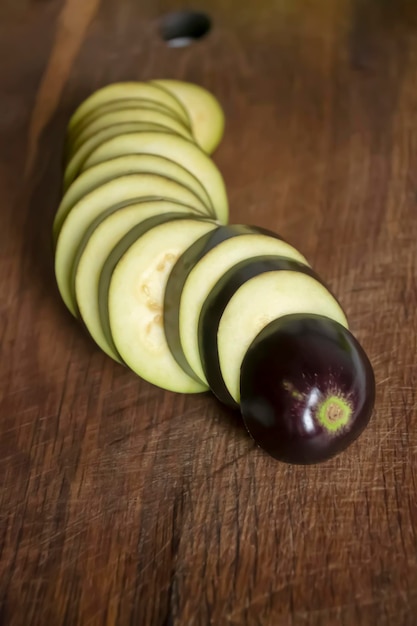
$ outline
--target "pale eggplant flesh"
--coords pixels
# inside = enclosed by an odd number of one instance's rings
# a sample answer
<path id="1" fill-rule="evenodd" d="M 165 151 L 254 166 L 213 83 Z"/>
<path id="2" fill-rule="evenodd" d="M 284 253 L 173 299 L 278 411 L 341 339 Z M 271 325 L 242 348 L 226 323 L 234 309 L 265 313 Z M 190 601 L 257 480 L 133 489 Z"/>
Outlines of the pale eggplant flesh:
<path id="1" fill-rule="evenodd" d="M 228 239 L 249 234 L 266 234 L 275 238 L 281 239 L 277 234 L 255 226 L 243 225 L 220 225 L 217 229 L 208 233 L 202 237 L 186 250 L 173 267 L 166 286 L 164 308 L 164 323 L 167 342 L 174 357 L 180 366 L 191 376 L 199 380 L 197 375 L 189 364 L 182 348 L 180 334 L 180 304 L 183 287 L 190 273 L 198 262 L 209 252 L 214 248 Z"/>

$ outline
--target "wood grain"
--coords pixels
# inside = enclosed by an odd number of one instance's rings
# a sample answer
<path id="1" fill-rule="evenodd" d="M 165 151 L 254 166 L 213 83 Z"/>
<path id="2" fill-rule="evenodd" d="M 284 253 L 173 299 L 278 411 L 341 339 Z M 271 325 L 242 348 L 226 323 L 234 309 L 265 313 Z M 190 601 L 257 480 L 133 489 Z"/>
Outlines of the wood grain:
<path id="1" fill-rule="evenodd" d="M 411 1 L 349 0 L 199 1 L 192 6 L 207 11 L 214 21 L 211 35 L 187 49 L 169 49 L 158 37 L 158 18 L 169 10 L 184 6 L 172 1 L 107 0 L 93 1 L 22 0 L 2 3 L 0 25 L 0 624 L 7 626 L 209 626 L 415 625 L 417 621 L 417 435 L 416 386 L 417 298 L 415 251 L 417 236 L 417 5 Z M 214 157 L 227 182 L 233 223 L 253 223 L 277 230 L 301 250 L 338 295 L 375 368 L 378 394 L 373 420 L 359 441 L 342 455 L 322 465 L 306 468 L 280 465 L 254 448 L 239 422 L 209 395 L 190 397 L 166 393 L 143 382 L 99 352 L 60 304 L 52 271 L 51 224 L 60 194 L 61 156 L 65 126 L 76 105 L 93 90 L 114 80 L 172 77 L 198 82 L 214 92 L 224 106 L 227 122 L 226 136 Z"/>
<path id="2" fill-rule="evenodd" d="M 57 22 L 53 46 L 49 54 L 48 61 L 36 94 L 36 99 L 30 121 L 25 174 L 31 175 L 41 133 L 46 127 L 55 112 L 73 64 L 87 31 L 88 27 L 98 8 L 100 0 L 67 0 L 63 6 Z"/>

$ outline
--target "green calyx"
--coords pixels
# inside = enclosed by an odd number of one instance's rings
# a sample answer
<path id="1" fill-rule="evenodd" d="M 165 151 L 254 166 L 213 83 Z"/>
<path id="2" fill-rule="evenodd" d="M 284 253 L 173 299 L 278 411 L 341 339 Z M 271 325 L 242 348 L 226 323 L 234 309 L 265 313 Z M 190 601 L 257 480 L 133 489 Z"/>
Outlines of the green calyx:
<path id="1" fill-rule="evenodd" d="M 317 408 L 317 417 L 320 423 L 325 427 L 327 431 L 334 433 L 346 425 L 350 420 L 352 413 L 352 408 L 349 402 L 344 399 L 337 396 L 330 396 L 323 401 Z"/>

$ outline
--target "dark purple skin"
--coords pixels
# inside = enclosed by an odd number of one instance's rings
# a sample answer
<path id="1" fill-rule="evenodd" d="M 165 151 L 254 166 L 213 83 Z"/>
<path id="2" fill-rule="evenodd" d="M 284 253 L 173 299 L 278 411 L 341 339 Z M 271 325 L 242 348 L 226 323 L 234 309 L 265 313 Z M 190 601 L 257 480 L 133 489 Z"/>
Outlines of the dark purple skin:
<path id="1" fill-rule="evenodd" d="M 353 335 L 336 321 L 317 315 L 286 315 L 272 322 L 260 332 L 247 351 L 241 367 L 241 413 L 246 427 L 255 442 L 274 458 L 284 462 L 296 464 L 311 464 L 325 461 L 346 449 L 361 433 L 369 422 L 375 401 L 375 382 L 373 370 L 366 353 Z"/>

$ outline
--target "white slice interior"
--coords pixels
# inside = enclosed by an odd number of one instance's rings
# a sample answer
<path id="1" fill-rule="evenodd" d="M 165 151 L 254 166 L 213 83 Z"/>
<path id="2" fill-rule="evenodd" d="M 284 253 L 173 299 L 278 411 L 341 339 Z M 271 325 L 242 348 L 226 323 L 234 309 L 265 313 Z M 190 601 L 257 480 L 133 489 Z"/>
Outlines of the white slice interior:
<path id="1" fill-rule="evenodd" d="M 216 227 L 213 223 L 188 219 L 169 222 L 156 227 L 144 235 L 128 249 L 114 270 L 110 284 L 108 302 L 111 332 L 115 344 L 124 362 L 135 372 L 150 383 L 166 389 L 180 393 L 195 393 L 203 391 L 208 388 L 191 378 L 182 370 L 173 357 L 166 343 L 163 320 L 163 301 L 166 282 L 170 271 L 177 258 L 198 238 Z"/>
<path id="2" fill-rule="evenodd" d="M 64 195 L 56 213 L 53 226 L 54 240 L 55 242 L 62 224 L 71 208 L 86 195 L 104 183 L 121 176 L 137 173 L 152 173 L 161 175 L 176 181 L 189 188 L 204 204 L 207 209 L 207 213 L 211 215 L 213 211 L 210 200 L 205 189 L 197 179 L 185 169 L 173 161 L 157 155 L 140 154 L 136 155 L 129 155 L 106 161 L 83 172 L 70 186 Z"/>
<path id="3" fill-rule="evenodd" d="M 223 224 L 228 223 L 228 203 L 224 181 L 220 172 L 214 163 L 206 153 L 194 143 L 174 134 L 143 132 L 141 133 L 124 135 L 110 139 L 99 146 L 88 158 L 83 165 L 84 169 L 110 159 L 129 154 L 145 153 L 150 154 L 158 154 L 175 161 L 199 179 L 210 197 L 218 220 Z"/>
<path id="4" fill-rule="evenodd" d="M 71 269 L 77 249 L 86 230 L 93 220 L 110 207 L 130 199 L 134 200 L 153 197 L 175 201 L 192 207 L 204 214 L 205 208 L 201 201 L 188 189 L 177 182 L 154 174 L 132 174 L 132 175 L 120 177 L 102 185 L 83 198 L 71 209 L 62 225 L 56 246 L 55 261 L 55 273 L 58 287 L 65 304 L 72 313 L 76 316 L 76 305 L 71 290 Z"/>
<path id="5" fill-rule="evenodd" d="M 107 258 L 118 241 L 136 225 L 152 217 L 169 213 L 179 213 L 190 214 L 190 209 L 169 201 L 150 201 L 130 205 L 116 211 L 105 218 L 95 229 L 88 241 L 80 258 L 76 269 L 75 288 L 76 299 L 80 315 L 92 337 L 101 349 L 118 362 L 119 357 L 110 346 L 102 329 L 100 318 L 99 293 L 99 281 L 102 268 Z"/>
<path id="6" fill-rule="evenodd" d="M 224 132 L 225 120 L 224 113 L 217 99 L 206 89 L 196 84 L 168 79 L 152 81 L 152 84 L 156 84 L 164 88 L 171 93 L 183 104 L 189 115 L 191 121 L 193 133 L 196 141 L 207 153 L 211 154 L 216 148 L 220 142 Z"/>
<path id="7" fill-rule="evenodd" d="M 185 356 L 193 371 L 202 381 L 207 382 L 201 363 L 199 350 L 198 333 L 198 324 L 201 309 L 211 290 L 228 269 L 245 259 L 262 255 L 277 255 L 296 260 L 308 264 L 305 258 L 291 245 L 281 240 L 265 235 L 249 234 L 234 237 L 223 242 L 211 250 L 198 262 L 190 273 L 184 285 L 181 297 L 179 318 L 181 345 Z"/>
<path id="8" fill-rule="evenodd" d="M 111 101 L 138 98 L 154 100 L 166 106 L 176 112 L 185 123 L 190 123 L 189 117 L 182 104 L 171 94 L 157 86 L 150 83 L 140 82 L 121 82 L 111 84 L 97 90 L 81 103 L 70 119 L 68 126 L 70 131 L 86 116 L 98 107 Z"/>
<path id="9" fill-rule="evenodd" d="M 97 132 L 94 136 L 83 144 L 77 151 L 72 154 L 68 163 L 65 168 L 63 190 L 67 190 L 69 186 L 85 167 L 85 163 L 88 158 L 98 147 L 109 139 L 127 135 L 129 133 L 134 133 L 136 137 L 140 132 L 147 131 L 155 131 L 162 135 L 166 133 L 171 134 L 174 132 L 158 125 L 142 122 L 133 122 L 123 124 L 115 125 Z"/>
<path id="10" fill-rule="evenodd" d="M 122 109 L 120 110 L 104 114 L 86 126 L 71 144 L 71 152 L 73 153 L 84 143 L 98 132 L 104 129 L 114 125 L 135 122 L 150 123 L 165 127 L 182 136 L 194 141 L 193 133 L 183 124 L 172 116 L 154 110 L 132 109 Z"/>
<path id="11" fill-rule="evenodd" d="M 347 321 L 345 315 L 337 301 L 319 281 L 307 275 L 292 271 L 271 271 L 251 279 L 239 288 L 227 305 L 221 318 L 218 330 L 218 347 L 220 367 L 226 387 L 236 402 L 240 402 L 240 367 L 249 346 L 260 331 L 271 321 L 285 315 L 301 313 L 322 315 L 332 319 L 347 327 Z"/>

